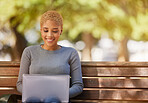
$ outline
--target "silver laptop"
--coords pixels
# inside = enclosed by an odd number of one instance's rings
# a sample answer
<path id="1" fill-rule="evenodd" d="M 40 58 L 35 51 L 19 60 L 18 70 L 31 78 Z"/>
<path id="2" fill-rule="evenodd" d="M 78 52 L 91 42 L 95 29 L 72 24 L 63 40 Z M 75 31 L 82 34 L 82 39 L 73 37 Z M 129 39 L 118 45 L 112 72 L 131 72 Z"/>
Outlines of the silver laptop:
<path id="1" fill-rule="evenodd" d="M 68 103 L 69 99 L 69 77 L 70 79 L 69 75 L 50 75 L 34 74 L 23 74 L 23 80 L 22 97 L 22 102 L 25 102 L 27 98 L 32 97 L 37 97 L 41 99 L 42 102 L 44 98 L 52 96 L 52 97 L 55 96 L 59 98 L 62 103 Z"/>

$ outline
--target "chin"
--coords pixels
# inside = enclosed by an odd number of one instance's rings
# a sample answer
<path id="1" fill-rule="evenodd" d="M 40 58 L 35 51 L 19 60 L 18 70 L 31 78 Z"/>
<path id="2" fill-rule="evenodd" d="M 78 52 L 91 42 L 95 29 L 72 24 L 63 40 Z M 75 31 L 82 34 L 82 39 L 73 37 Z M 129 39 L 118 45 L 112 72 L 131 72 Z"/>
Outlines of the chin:
<path id="1" fill-rule="evenodd" d="M 54 44 L 48 44 L 50 43 L 46 44 L 48 47 L 54 47 L 56 45 Z"/>
<path id="2" fill-rule="evenodd" d="M 48 47 L 54 47 L 54 45 L 51 45 L 47 44 Z"/>

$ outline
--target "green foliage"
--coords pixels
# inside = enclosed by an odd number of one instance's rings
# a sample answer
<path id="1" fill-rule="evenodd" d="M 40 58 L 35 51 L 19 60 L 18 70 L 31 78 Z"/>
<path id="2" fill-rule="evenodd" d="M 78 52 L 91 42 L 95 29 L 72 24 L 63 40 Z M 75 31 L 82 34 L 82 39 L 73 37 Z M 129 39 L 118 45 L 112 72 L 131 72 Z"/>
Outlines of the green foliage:
<path id="1" fill-rule="evenodd" d="M 0 19 L 1 23 L 5 24 L 5 23 L 9 22 L 11 27 L 16 27 L 17 31 L 21 33 L 22 35 L 26 31 L 34 27 L 35 27 L 36 23 L 39 22 L 39 18 L 42 13 L 48 10 L 55 10 L 59 11 L 62 15 L 64 19 L 64 25 L 63 38 L 61 39 L 67 38 L 71 38 L 68 40 L 76 40 L 77 37 L 82 37 L 78 35 L 88 32 L 88 33 L 93 35 L 95 38 L 99 39 L 102 34 L 105 33 L 109 34 L 111 38 L 116 40 L 120 40 L 126 36 L 132 39 L 137 40 L 148 40 L 148 28 L 147 30 L 148 24 L 148 10 L 147 12 L 148 5 L 148 1 L 146 0 L 0 0 Z"/>

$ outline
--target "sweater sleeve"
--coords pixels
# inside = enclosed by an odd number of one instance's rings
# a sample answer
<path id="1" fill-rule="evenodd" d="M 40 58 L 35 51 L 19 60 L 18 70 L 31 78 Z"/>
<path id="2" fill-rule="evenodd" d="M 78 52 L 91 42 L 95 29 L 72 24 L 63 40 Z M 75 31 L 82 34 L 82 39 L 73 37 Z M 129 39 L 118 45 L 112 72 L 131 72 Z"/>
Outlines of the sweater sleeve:
<path id="1" fill-rule="evenodd" d="M 29 72 L 29 67 L 31 62 L 30 58 L 31 59 L 30 53 L 28 48 L 25 48 L 22 55 L 20 65 L 20 69 L 18 78 L 16 86 L 17 86 L 17 91 L 21 93 L 22 93 L 22 75 L 24 74 L 28 74 Z"/>
<path id="2" fill-rule="evenodd" d="M 69 93 L 70 98 L 74 97 L 80 94 L 83 90 L 83 83 L 82 78 L 81 65 L 79 57 L 77 51 L 75 50 L 72 54 L 70 60 L 70 68 L 71 74 L 70 72 L 71 78 L 71 85 Z"/>

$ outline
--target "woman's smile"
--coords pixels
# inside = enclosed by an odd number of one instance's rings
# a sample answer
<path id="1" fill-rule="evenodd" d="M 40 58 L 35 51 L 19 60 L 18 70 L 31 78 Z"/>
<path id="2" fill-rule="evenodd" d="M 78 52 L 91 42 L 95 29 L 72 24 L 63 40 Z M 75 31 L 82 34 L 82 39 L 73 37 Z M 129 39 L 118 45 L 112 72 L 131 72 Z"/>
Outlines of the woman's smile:
<path id="1" fill-rule="evenodd" d="M 52 43 L 55 39 L 50 39 L 46 38 L 46 40 L 48 43 Z"/>

